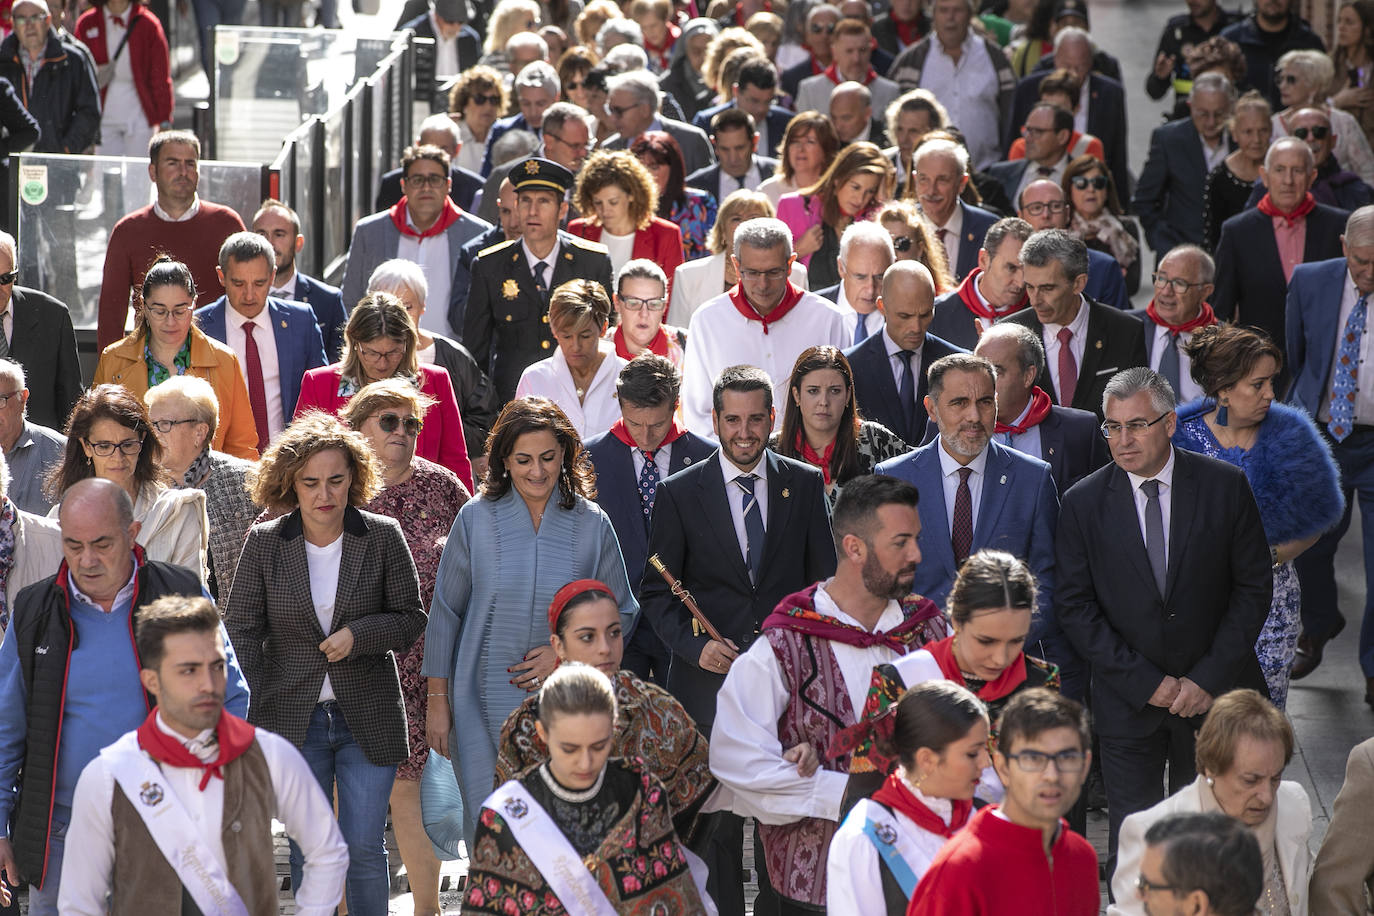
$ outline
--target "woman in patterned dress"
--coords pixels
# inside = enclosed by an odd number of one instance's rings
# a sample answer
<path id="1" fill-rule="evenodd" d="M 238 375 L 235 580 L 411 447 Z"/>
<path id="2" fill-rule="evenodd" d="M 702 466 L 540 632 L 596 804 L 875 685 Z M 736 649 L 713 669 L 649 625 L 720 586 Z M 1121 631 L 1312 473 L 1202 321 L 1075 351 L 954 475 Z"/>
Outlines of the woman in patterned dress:
<path id="1" fill-rule="evenodd" d="M 426 412 L 435 402 L 403 379 L 394 377 L 364 386 L 344 407 L 339 417 L 351 428 L 362 434 L 378 457 L 382 468 L 384 489 L 366 508 L 398 521 L 416 566 L 422 605 L 427 608 L 432 597 L 440 557 L 453 521 L 470 494 L 453 472 L 415 454 L 417 438 Z M 440 864 L 423 829 L 420 806 L 420 780 L 429 749 L 424 736 L 427 711 L 426 683 L 420 672 L 425 642 L 422 635 L 397 661 L 406 712 L 411 755 L 398 767 L 390 798 L 392 821 L 412 892 L 417 916 L 437 916 L 441 911 L 439 899 Z"/>

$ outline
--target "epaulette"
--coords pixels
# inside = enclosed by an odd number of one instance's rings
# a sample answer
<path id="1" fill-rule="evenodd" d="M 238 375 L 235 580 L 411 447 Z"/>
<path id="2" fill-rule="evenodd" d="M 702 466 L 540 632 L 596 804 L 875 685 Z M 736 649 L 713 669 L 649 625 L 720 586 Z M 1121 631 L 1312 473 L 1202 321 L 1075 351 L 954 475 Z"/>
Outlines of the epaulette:
<path id="1" fill-rule="evenodd" d="M 569 233 L 569 237 L 563 240 L 575 246 L 590 251 L 605 254 L 609 253 L 608 247 L 604 244 L 598 242 L 594 242 Z"/>
<path id="2" fill-rule="evenodd" d="M 498 251 L 508 246 L 515 244 L 520 239 L 511 239 L 493 245 L 479 251 L 478 257 L 484 256 L 490 253 Z"/>

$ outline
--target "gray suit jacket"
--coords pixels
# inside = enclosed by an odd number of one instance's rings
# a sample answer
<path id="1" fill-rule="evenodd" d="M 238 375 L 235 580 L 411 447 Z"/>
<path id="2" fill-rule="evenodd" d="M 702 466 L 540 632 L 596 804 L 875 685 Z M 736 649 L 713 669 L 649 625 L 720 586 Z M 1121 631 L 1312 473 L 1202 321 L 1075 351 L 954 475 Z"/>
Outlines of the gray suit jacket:
<path id="1" fill-rule="evenodd" d="M 375 268 L 383 262 L 396 257 L 401 236 L 391 219 L 390 211 L 382 211 L 358 221 L 355 227 L 350 247 L 342 285 L 343 301 L 351 306 L 359 301 L 365 293 L 368 279 Z M 445 314 L 461 313 L 464 302 L 453 302 L 454 295 L 465 298 L 468 286 L 452 282 L 459 264 L 459 254 L 464 243 L 490 229 L 491 224 L 464 212 L 446 231 L 449 241 L 450 289 L 450 304 Z M 459 337 L 462 329 L 450 329 L 449 336 Z"/>
<path id="2" fill-rule="evenodd" d="M 684 161 L 684 174 L 689 175 L 716 162 L 714 150 L 706 133 L 697 127 L 660 115 L 662 129 L 675 139 L 681 149 Z M 604 143 L 602 148 L 613 150 L 625 149 L 629 146 L 619 134 L 614 134 Z"/>

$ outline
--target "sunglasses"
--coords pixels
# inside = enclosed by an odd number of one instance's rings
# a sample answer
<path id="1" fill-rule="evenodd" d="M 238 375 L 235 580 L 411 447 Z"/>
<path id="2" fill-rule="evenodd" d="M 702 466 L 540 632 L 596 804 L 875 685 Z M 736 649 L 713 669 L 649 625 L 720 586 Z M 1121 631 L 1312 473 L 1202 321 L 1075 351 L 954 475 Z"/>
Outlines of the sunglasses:
<path id="1" fill-rule="evenodd" d="M 1094 176 L 1090 178 L 1086 176 L 1080 175 L 1072 177 L 1071 182 L 1073 187 L 1078 190 L 1085 190 L 1090 187 L 1096 190 L 1104 190 L 1108 188 L 1109 181 L 1106 176 L 1100 175 Z"/>
<path id="2" fill-rule="evenodd" d="M 403 418 L 393 413 L 383 413 L 377 417 L 378 426 L 384 432 L 389 434 L 397 431 L 398 427 L 404 426 L 405 434 L 409 436 L 418 436 L 423 426 L 422 420 L 414 416 Z"/>
<path id="3" fill-rule="evenodd" d="M 1289 86 L 1297 84 L 1300 81 L 1296 75 L 1284 73 L 1285 74 L 1279 74 L 1276 78 L 1276 84 L 1281 85 L 1289 85 Z"/>
<path id="4" fill-rule="evenodd" d="M 835 25 L 825 25 L 813 24 L 809 26 L 809 32 L 812 34 L 834 34 L 836 27 Z"/>
<path id="5" fill-rule="evenodd" d="M 568 82 L 564 84 L 564 89 L 568 91 L 574 91 L 582 89 L 586 84 L 584 80 L 579 82 Z"/>
<path id="6" fill-rule="evenodd" d="M 19 273 L 17 269 L 0 275 L 0 285 L 12 285 L 17 279 Z"/>
<path id="7" fill-rule="evenodd" d="M 912 249 L 913 245 L 913 239 L 909 236 L 897 236 L 893 238 L 893 246 L 896 251 L 904 253 Z"/>
<path id="8" fill-rule="evenodd" d="M 1302 140 L 1306 140 L 1309 136 L 1316 140 L 1323 140 L 1327 138 L 1330 132 L 1330 128 L 1325 126 L 1314 126 L 1312 127 L 1298 127 L 1292 131 L 1293 136 Z M 0 277 L 0 281 L 3 281 L 4 277 Z"/>
<path id="9" fill-rule="evenodd" d="M 471 102 L 479 106 L 492 105 L 500 104 L 501 98 L 499 94 L 486 95 L 480 94 L 475 94 L 470 97 Z"/>

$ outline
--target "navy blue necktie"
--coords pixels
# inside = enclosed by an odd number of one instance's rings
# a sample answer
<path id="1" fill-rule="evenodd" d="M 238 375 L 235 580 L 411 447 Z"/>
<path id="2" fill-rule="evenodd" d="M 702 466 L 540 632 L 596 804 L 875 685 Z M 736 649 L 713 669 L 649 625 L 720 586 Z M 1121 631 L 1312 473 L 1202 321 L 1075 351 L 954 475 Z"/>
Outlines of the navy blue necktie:
<path id="1" fill-rule="evenodd" d="M 865 323 L 869 315 L 862 313 L 856 313 L 856 323 L 854 335 L 852 343 L 856 346 L 864 341 L 867 337 L 869 333 Z"/>
<path id="2" fill-rule="evenodd" d="M 758 584 L 764 545 L 765 530 L 760 508 L 754 492 L 758 477 L 752 473 L 734 478 L 734 482 L 742 492 L 742 502 L 747 544 L 746 559 L 752 582 Z"/>
<path id="3" fill-rule="evenodd" d="M 658 449 L 654 450 L 640 450 L 644 461 L 644 466 L 640 473 L 638 481 L 638 489 L 646 530 L 648 532 L 656 493 L 656 488 L 661 479 L 655 459 Z"/>
<path id="4" fill-rule="evenodd" d="M 915 394 L 916 388 L 912 363 L 917 354 L 915 350 L 901 350 L 898 354 L 903 360 L 903 372 L 899 388 L 899 399 L 908 427 L 908 431 L 911 435 L 915 434 L 916 401 Z"/>

